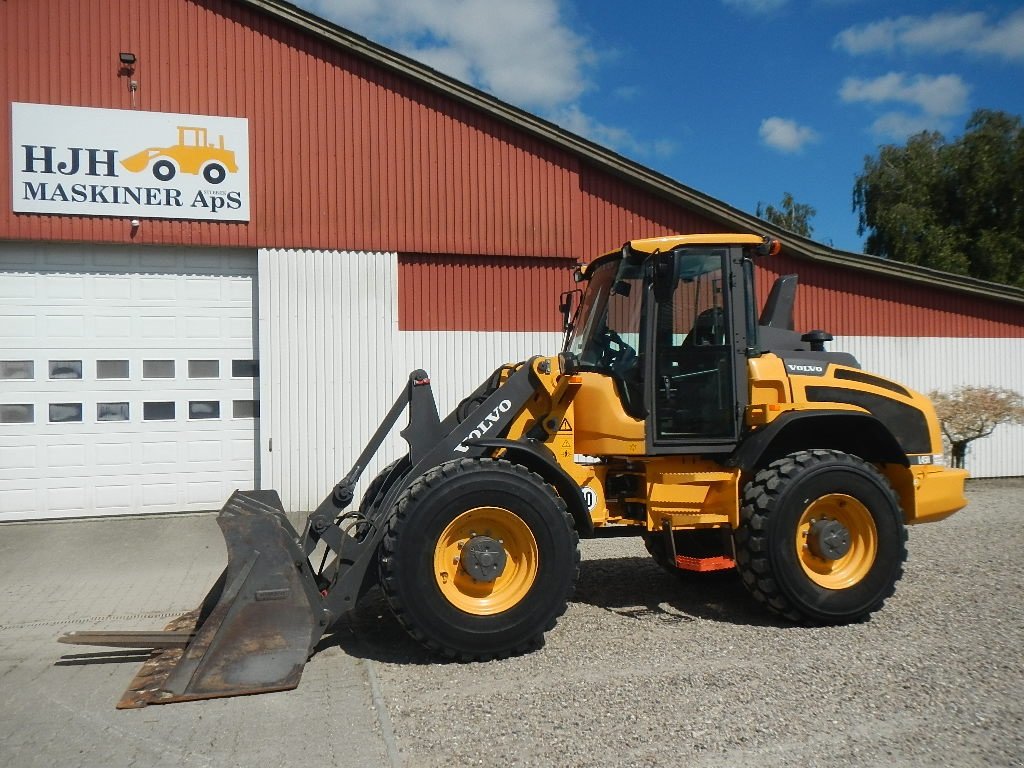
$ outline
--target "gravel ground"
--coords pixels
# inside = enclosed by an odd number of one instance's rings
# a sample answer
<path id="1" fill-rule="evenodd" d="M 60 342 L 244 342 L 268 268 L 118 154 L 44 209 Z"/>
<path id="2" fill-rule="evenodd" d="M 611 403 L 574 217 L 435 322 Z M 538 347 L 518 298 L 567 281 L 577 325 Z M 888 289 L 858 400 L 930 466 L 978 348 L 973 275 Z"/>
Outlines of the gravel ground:
<path id="1" fill-rule="evenodd" d="M 391 730 L 392 762 L 412 766 L 516 765 L 521 766 L 813 766 L 1024 766 L 1024 577 L 1015 562 L 1023 549 L 1024 479 L 971 482 L 968 508 L 944 522 L 911 528 L 907 569 L 894 597 L 869 622 L 838 628 L 800 628 L 777 622 L 754 603 L 735 578 L 680 581 L 655 566 L 637 539 L 584 541 L 581 573 L 575 597 L 543 649 L 526 656 L 483 664 L 442 663 L 426 655 L 396 624 L 380 595 L 373 592 L 352 616 L 350 630 L 335 637 L 347 653 L 367 659 L 387 710 L 384 724 Z"/>

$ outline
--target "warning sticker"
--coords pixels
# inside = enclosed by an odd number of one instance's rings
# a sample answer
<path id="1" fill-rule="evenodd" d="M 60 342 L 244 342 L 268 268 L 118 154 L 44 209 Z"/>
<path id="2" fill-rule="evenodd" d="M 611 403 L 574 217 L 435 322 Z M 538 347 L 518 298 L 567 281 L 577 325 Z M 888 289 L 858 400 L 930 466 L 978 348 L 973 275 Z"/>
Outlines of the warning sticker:
<path id="1" fill-rule="evenodd" d="M 572 433 L 572 426 L 564 416 L 558 429 L 558 433 Z"/>

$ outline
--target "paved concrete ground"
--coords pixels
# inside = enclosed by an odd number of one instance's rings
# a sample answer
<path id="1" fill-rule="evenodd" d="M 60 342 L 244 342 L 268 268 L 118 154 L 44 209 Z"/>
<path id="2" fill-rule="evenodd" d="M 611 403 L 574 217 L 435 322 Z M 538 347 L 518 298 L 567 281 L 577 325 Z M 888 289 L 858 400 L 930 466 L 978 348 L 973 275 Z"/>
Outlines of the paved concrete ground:
<path id="1" fill-rule="evenodd" d="M 59 645 L 54 641 L 64 631 L 89 628 L 160 629 L 172 618 L 196 606 L 221 571 L 227 558 L 214 514 L 153 518 L 0 525 L 0 765 L 15 768 L 66 766 L 139 766 L 143 768 L 209 766 L 389 766 L 387 716 L 377 709 L 368 661 L 332 646 L 317 655 L 315 663 L 307 666 L 299 689 L 282 693 L 122 711 L 113 708 L 145 657 L 96 648 Z"/>
<path id="2" fill-rule="evenodd" d="M 68 656 L 92 651 L 54 643 L 64 630 L 100 627 L 155 629 L 197 604 L 224 564 L 223 545 L 212 515 L 0 526 L 0 766 L 409 766 L 519 765 L 542 766 L 884 766 L 1023 766 L 1024 754 L 1024 572 L 1019 563 L 1024 544 L 1024 480 L 972 482 L 969 509 L 944 522 L 912 529 L 906 574 L 893 599 L 867 623 L 839 628 L 794 628 L 765 615 L 732 579 L 684 584 L 659 570 L 634 539 L 585 542 L 578 592 L 544 649 L 527 656 L 484 664 L 438 663 L 407 638 L 375 592 L 354 612 L 348 628 L 322 644 L 296 691 L 125 711 L 113 707 L 142 659 Z"/>

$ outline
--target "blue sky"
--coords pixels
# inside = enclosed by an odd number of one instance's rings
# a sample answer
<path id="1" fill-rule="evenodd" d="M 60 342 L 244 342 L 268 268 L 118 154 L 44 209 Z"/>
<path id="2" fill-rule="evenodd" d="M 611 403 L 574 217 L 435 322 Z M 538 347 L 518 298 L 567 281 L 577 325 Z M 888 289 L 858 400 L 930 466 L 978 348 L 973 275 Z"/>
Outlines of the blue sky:
<path id="1" fill-rule="evenodd" d="M 926 129 L 957 137 L 973 109 L 989 107 L 1024 116 L 1024 3 L 905 0 L 688 0 L 624 3 L 618 0 L 298 0 L 299 6 L 596 141 L 657 171 L 752 214 L 759 202 L 778 204 L 785 192 L 816 208 L 814 238 L 854 252 L 863 248 L 851 202 L 854 178 L 881 144 L 902 143 L 908 135 Z"/>

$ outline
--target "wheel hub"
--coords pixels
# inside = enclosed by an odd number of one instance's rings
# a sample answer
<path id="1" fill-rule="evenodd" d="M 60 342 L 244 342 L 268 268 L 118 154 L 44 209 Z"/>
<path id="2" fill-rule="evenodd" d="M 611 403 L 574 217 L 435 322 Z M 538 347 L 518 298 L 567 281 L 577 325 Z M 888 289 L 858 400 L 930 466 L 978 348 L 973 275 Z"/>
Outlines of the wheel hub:
<path id="1" fill-rule="evenodd" d="M 489 583 L 494 581 L 504 572 L 507 562 L 507 555 L 501 542 L 488 536 L 479 535 L 470 539 L 462 548 L 460 560 L 460 566 L 467 574 L 477 581 Z"/>
<path id="2" fill-rule="evenodd" d="M 839 520 L 821 519 L 812 523 L 808 532 L 807 544 L 812 554 L 825 560 L 836 560 L 847 554 L 851 547 L 850 531 Z"/>

